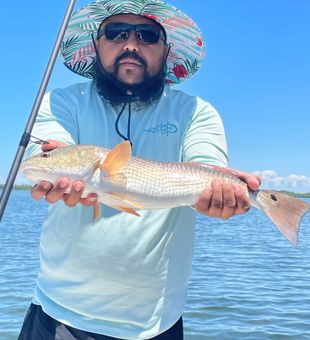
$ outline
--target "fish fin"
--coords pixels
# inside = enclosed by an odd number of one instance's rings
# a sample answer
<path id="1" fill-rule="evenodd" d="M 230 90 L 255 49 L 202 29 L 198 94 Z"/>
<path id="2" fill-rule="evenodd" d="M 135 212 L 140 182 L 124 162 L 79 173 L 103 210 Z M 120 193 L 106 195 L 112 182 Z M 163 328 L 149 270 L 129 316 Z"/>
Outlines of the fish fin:
<path id="1" fill-rule="evenodd" d="M 303 217 L 310 209 L 310 204 L 304 201 L 291 196 L 285 195 L 281 193 L 273 191 L 267 190 L 262 190 L 258 192 L 256 200 L 257 200 L 261 208 L 274 223 L 281 232 L 285 237 L 293 246 L 298 247 L 298 235 L 300 223 Z"/>
<path id="2" fill-rule="evenodd" d="M 101 208 L 100 203 L 97 202 L 93 207 L 93 223 L 95 223 L 101 215 Z"/>
<path id="3" fill-rule="evenodd" d="M 119 193 L 109 192 L 108 195 L 112 196 L 112 197 L 121 201 L 129 204 L 135 209 L 144 209 L 144 206 L 139 203 L 138 203 L 131 199 L 127 198 L 125 194 Z"/>
<path id="4" fill-rule="evenodd" d="M 111 207 L 117 210 L 131 214 L 136 216 L 141 217 L 141 215 L 135 210 L 131 208 L 120 206 L 112 206 L 111 204 Z"/>
<path id="5" fill-rule="evenodd" d="M 113 148 L 108 154 L 104 160 L 102 164 L 99 165 L 100 169 L 104 171 L 107 176 L 112 176 L 116 174 L 122 173 L 123 171 L 126 167 L 131 157 L 131 146 L 129 141 L 124 141 Z"/>
<path id="6" fill-rule="evenodd" d="M 140 214 L 135 210 L 139 209 L 143 209 L 143 205 L 142 207 L 139 203 L 137 203 L 130 199 L 127 199 L 125 194 L 115 193 L 111 192 L 107 192 L 106 195 L 111 198 L 111 200 L 107 199 L 107 201 L 103 203 L 105 204 L 117 210 L 118 210 L 132 214 L 136 216 L 140 216 Z"/>

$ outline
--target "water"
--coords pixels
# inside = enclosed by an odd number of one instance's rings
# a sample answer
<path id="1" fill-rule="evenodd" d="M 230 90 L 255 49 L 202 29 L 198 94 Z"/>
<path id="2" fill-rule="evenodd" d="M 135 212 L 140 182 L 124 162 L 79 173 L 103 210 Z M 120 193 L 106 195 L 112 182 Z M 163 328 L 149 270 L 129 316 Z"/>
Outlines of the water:
<path id="1" fill-rule="evenodd" d="M 184 315 L 185 333 L 185 340 L 226 339 L 277 339 L 310 339 L 310 213 L 304 217 L 300 233 L 300 244 L 297 249 L 292 247 L 262 213 L 253 208 L 249 213 L 224 221 L 198 216 L 197 221 L 196 243 L 192 277 L 189 289 L 186 310 Z M 31 199 L 28 191 L 13 191 L 0 227 L 0 339 L 11 340 L 16 339 L 33 292 L 35 278 L 38 271 L 38 251 L 40 227 L 45 213 L 46 205 L 44 201 L 36 202 Z"/>

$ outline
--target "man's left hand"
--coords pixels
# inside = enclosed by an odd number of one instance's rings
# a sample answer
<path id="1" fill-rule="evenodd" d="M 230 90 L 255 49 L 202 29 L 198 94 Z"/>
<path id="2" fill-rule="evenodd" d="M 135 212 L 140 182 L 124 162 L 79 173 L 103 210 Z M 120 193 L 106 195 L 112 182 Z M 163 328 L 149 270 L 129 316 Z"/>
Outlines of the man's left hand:
<path id="1" fill-rule="evenodd" d="M 228 179 L 222 178 L 224 179 L 214 179 L 212 183 L 212 187 L 204 190 L 201 194 L 197 202 L 194 206 L 195 209 L 201 213 L 211 217 L 217 217 L 223 219 L 227 219 L 233 216 L 247 212 L 251 206 L 250 200 L 242 187 L 237 184 L 231 183 Z M 214 168 L 232 174 L 248 184 L 249 189 L 254 191 L 257 190 L 261 182 L 259 177 L 246 173 L 235 170 L 234 169 L 213 167 Z"/>

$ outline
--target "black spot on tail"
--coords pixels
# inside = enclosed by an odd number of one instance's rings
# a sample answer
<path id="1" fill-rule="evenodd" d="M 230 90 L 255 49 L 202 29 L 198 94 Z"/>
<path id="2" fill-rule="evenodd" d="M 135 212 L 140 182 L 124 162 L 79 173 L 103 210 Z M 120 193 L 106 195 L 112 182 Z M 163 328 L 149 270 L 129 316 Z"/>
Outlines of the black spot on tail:
<path id="1" fill-rule="evenodd" d="M 270 194 L 270 196 L 273 201 L 277 201 L 277 197 L 273 194 Z"/>

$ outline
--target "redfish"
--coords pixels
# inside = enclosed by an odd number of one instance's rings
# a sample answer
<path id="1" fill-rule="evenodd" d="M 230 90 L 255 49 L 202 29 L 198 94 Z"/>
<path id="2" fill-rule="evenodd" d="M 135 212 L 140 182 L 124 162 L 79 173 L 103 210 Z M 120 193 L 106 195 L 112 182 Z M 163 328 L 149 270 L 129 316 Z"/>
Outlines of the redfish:
<path id="1" fill-rule="evenodd" d="M 211 166 L 202 163 L 164 162 L 146 160 L 132 156 L 130 142 L 123 142 L 111 150 L 101 147 L 89 145 L 75 145 L 63 147 L 39 154 L 24 161 L 21 166 L 21 171 L 28 179 L 34 183 L 44 180 L 54 184 L 60 176 L 65 176 L 72 182 L 76 180 L 83 180 L 85 184 L 83 196 L 92 193 L 97 193 L 99 202 L 119 210 L 139 216 L 138 210 L 146 210 L 170 208 L 185 206 L 191 206 L 195 204 L 203 190 L 212 185 L 213 179 L 217 178 L 226 180 L 240 185 L 249 198 L 252 205 L 265 213 L 273 222 L 282 233 L 295 247 L 298 243 L 298 231 L 302 216 L 310 210 L 310 204 L 304 201 L 275 191 L 267 190 L 251 191 L 243 181 L 223 168 Z M 94 209 L 94 220 L 100 216 L 100 203 Z"/>

